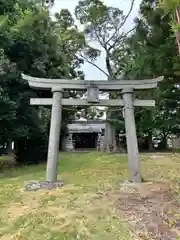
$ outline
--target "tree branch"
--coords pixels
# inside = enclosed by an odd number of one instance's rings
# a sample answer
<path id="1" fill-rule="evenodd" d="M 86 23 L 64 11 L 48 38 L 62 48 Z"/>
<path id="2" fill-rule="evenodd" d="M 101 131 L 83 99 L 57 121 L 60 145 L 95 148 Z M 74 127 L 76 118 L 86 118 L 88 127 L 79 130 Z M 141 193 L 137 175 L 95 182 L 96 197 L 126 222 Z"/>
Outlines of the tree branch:
<path id="1" fill-rule="evenodd" d="M 135 0 L 132 0 L 131 6 L 129 11 L 125 18 L 124 19 L 124 20 L 112 35 L 107 41 L 106 44 L 108 44 L 114 37 L 119 30 L 123 27 L 127 20 L 132 11 L 134 4 Z"/>
<path id="2" fill-rule="evenodd" d="M 125 34 L 119 38 L 117 38 L 115 42 L 111 45 L 110 45 L 108 49 L 104 49 L 106 50 L 106 67 L 108 71 L 110 77 L 113 78 L 113 74 L 114 76 L 110 62 L 110 58 L 109 54 L 110 50 L 116 46 L 116 44 L 120 43 L 124 38 L 126 38 L 129 33 L 133 31 L 136 27 L 136 26 L 130 30 Z"/>
<path id="3" fill-rule="evenodd" d="M 149 44 L 152 44 L 150 45 L 156 48 L 159 48 L 159 46 L 154 43 L 150 38 L 149 39 L 147 35 L 146 38 L 146 39 Z"/>
<path id="4" fill-rule="evenodd" d="M 110 76 L 102 69 L 96 64 L 91 61 L 86 57 L 80 54 L 79 56 L 82 58 L 88 63 L 94 66 L 95 67 L 104 74 L 108 77 Z"/>
<path id="5" fill-rule="evenodd" d="M 113 78 L 113 72 L 111 66 L 109 54 L 107 51 L 105 60 L 106 64 L 106 67 L 108 71 L 109 75 L 109 77 Z"/>
<path id="6" fill-rule="evenodd" d="M 108 52 L 113 48 L 114 48 L 116 44 L 120 43 L 122 40 L 128 36 L 128 34 L 135 30 L 137 26 L 136 26 L 130 30 L 123 35 L 119 38 L 117 38 L 115 42 L 111 45 L 109 46 L 108 51 Z"/>
<path id="7" fill-rule="evenodd" d="M 106 44 L 103 43 L 103 41 L 101 41 L 100 36 L 103 40 L 102 34 L 101 36 L 100 31 L 99 29 L 99 34 L 98 36 L 97 31 L 95 27 L 93 27 L 94 31 L 95 34 L 97 38 L 99 43 L 100 43 L 101 47 L 105 49 L 106 51 L 107 49 L 106 48 Z"/>

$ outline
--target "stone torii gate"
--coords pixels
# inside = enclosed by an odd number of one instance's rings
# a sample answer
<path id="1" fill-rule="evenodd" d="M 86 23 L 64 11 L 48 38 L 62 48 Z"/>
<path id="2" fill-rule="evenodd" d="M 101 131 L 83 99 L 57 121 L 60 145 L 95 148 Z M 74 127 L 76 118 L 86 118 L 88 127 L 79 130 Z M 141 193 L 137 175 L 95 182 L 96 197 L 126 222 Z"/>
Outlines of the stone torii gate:
<path id="1" fill-rule="evenodd" d="M 46 174 L 46 182 L 57 183 L 57 178 L 59 151 L 60 130 L 61 126 L 62 106 L 92 106 L 90 105 L 99 106 L 122 106 L 124 111 L 128 156 L 128 161 L 130 172 L 132 182 L 141 182 L 140 163 L 136 130 L 134 114 L 134 107 L 138 106 L 145 107 L 151 107 L 155 106 L 155 100 L 144 100 L 134 99 L 133 94 L 135 90 L 139 90 L 152 89 L 157 87 L 157 83 L 163 80 L 163 77 L 146 80 L 130 80 L 98 81 L 53 79 L 36 78 L 22 74 L 22 78 L 28 81 L 30 87 L 36 89 L 52 90 L 53 98 L 30 98 L 30 105 L 52 105 L 51 120 L 49 139 L 48 156 Z M 87 91 L 87 99 L 67 99 L 63 98 L 63 91 L 67 89 L 68 90 Z M 99 99 L 99 90 L 104 91 L 121 91 L 122 95 L 122 99 Z"/>

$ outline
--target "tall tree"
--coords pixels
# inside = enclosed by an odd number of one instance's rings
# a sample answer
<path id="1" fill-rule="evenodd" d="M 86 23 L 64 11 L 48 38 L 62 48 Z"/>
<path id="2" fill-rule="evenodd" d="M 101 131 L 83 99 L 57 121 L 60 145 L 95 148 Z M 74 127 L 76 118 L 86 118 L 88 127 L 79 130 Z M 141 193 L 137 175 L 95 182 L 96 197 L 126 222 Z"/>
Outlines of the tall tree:
<path id="1" fill-rule="evenodd" d="M 171 22 L 172 28 L 174 32 L 176 35 L 176 39 L 178 50 L 179 56 L 180 54 L 180 1 L 178 0 L 159 0 L 159 5 L 164 9 L 165 9 L 168 14 L 170 13 L 171 17 Z"/>
<path id="2" fill-rule="evenodd" d="M 148 0 L 143 0 L 140 7 L 140 15 L 138 19 L 136 19 L 137 26 L 136 27 L 136 31 L 128 40 L 125 45 L 116 52 L 114 52 L 117 62 L 116 66 L 118 67 L 118 61 L 122 61 L 125 63 L 124 74 L 131 79 L 142 78 L 140 79 L 153 77 L 161 75 L 165 76 L 165 80 L 159 86 L 158 91 L 149 91 L 146 93 L 138 93 L 137 97 L 151 97 L 156 99 L 156 108 L 152 109 L 137 109 L 136 112 L 137 126 L 139 135 L 147 135 L 152 138 L 152 133 L 157 132 L 161 135 L 165 144 L 169 133 L 179 132 L 178 122 L 179 110 L 179 86 L 178 88 L 179 81 L 175 71 L 178 69 L 179 64 L 179 60 L 176 56 L 176 49 L 173 42 L 170 24 L 171 19 L 169 15 L 164 13 L 162 9 L 156 7 L 156 1 Z"/>
<path id="3" fill-rule="evenodd" d="M 39 118 L 39 110 L 29 106 L 29 96 L 37 96 L 36 92 L 29 89 L 27 83 L 23 82 L 20 76 L 22 72 L 33 76 L 42 77 L 55 77 L 60 78 L 66 76 L 70 78 L 83 77 L 82 73 L 79 69 L 81 62 L 74 57 L 74 53 L 79 50 L 82 44 L 76 44 L 79 34 L 77 29 L 72 22 L 67 27 L 67 20 L 65 17 L 66 14 L 70 20 L 70 13 L 61 11 L 54 21 L 50 17 L 47 8 L 29 1 L 12 1 L 4 2 L 4 8 L 0 8 L 0 37 L 1 49 L 0 53 L 1 69 L 0 76 L 1 102 L 6 104 L 6 115 L 0 119 L 2 128 L 2 134 L 1 135 L 16 141 L 18 146 L 18 160 L 31 161 L 41 160 L 45 156 L 46 152 L 40 151 L 37 147 L 45 149 L 43 146 L 47 143 L 48 127 L 44 117 Z M 68 118 L 69 114 L 75 115 L 67 111 L 63 111 L 64 120 Z M 49 96 L 51 93 L 41 93 L 40 91 L 39 96 Z M 3 129 L 7 129 L 9 134 L 3 134 Z M 72 96 L 77 96 L 77 92 L 71 92 Z M 71 47 L 70 52 L 67 51 L 67 46 Z M 46 110 L 41 112 L 46 115 Z M 7 117 L 12 114 L 12 118 Z"/>
<path id="4" fill-rule="evenodd" d="M 80 23 L 84 25 L 84 32 L 86 39 L 86 47 L 83 52 L 78 56 L 83 59 L 87 62 L 91 64 L 104 73 L 107 79 L 111 80 L 116 78 L 116 72 L 114 71 L 112 59 L 112 53 L 124 40 L 127 36 L 132 30 L 132 29 L 127 32 L 123 32 L 122 30 L 133 8 L 134 4 L 134 0 L 131 1 L 131 5 L 129 11 L 126 16 L 123 15 L 123 11 L 117 8 L 111 7 L 106 6 L 101 0 L 80 0 L 75 10 L 75 14 L 77 19 Z M 94 62 L 100 56 L 103 51 L 105 54 L 104 60 L 106 69 L 103 69 Z M 92 47 L 92 42 L 96 42 L 99 46 L 95 48 Z"/>
<path id="5" fill-rule="evenodd" d="M 130 15 L 134 5 L 135 0 L 130 0 L 130 7 L 127 15 L 124 15 L 122 10 L 118 8 L 106 6 L 103 1 L 99 0 L 79 0 L 77 7 L 75 9 L 75 15 L 76 17 L 84 27 L 84 32 L 86 40 L 86 44 L 84 49 L 78 55 L 79 58 L 92 65 L 104 74 L 108 80 L 111 80 L 119 78 L 117 74 L 116 68 L 114 66 L 114 62 L 112 57 L 115 50 L 123 43 L 126 38 L 133 30 L 133 28 L 126 32 L 123 31 L 123 28 L 127 21 Z M 104 56 L 104 61 L 105 69 L 101 68 L 100 66 L 96 64 L 96 59 L 101 56 Z M 109 123 L 112 119 L 110 109 L 110 107 L 107 110 L 107 118 Z M 113 135 L 112 125 L 108 124 L 106 126 Z M 115 94 L 109 93 L 109 98 L 114 98 Z"/>

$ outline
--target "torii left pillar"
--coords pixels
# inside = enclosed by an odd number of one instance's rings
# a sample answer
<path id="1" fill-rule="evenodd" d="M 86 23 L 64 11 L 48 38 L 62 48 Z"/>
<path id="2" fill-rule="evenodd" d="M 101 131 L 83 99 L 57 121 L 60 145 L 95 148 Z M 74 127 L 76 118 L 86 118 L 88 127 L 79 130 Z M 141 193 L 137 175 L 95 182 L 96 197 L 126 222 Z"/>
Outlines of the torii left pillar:
<path id="1" fill-rule="evenodd" d="M 51 121 L 49 137 L 48 157 L 47 162 L 46 177 L 46 181 L 53 182 L 57 181 L 58 169 L 59 152 L 60 132 L 61 127 L 62 111 L 62 103 L 63 89 L 59 88 L 52 88 L 53 97 L 52 108 L 51 117 Z"/>

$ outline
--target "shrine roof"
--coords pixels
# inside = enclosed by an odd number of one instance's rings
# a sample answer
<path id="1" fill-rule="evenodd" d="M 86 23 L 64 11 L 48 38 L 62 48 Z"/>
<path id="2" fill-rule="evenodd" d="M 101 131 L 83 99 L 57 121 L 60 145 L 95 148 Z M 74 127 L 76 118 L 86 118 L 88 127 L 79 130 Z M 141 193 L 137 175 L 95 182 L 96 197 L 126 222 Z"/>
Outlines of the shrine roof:
<path id="1" fill-rule="evenodd" d="M 69 131 L 69 132 L 73 133 L 84 132 L 100 132 L 102 131 L 100 130 L 105 128 L 105 121 L 97 121 L 92 120 L 90 121 L 74 121 L 68 124 L 67 127 Z"/>

